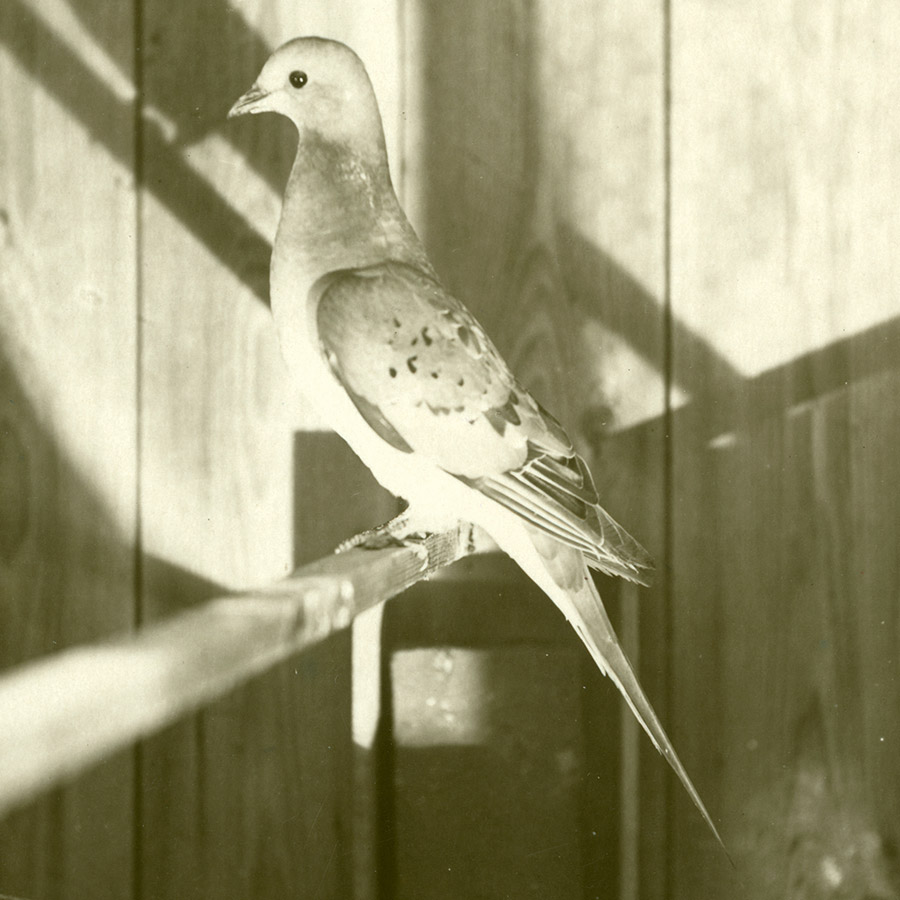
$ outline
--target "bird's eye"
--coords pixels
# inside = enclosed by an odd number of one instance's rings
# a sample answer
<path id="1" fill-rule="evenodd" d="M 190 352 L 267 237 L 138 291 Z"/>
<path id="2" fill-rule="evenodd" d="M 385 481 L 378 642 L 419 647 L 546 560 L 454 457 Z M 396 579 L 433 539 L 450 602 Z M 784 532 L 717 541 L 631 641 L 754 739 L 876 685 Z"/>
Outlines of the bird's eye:
<path id="1" fill-rule="evenodd" d="M 308 80 L 308 77 L 304 71 L 295 70 L 290 73 L 289 78 L 290 83 L 294 88 L 299 89 L 305 86 Z"/>

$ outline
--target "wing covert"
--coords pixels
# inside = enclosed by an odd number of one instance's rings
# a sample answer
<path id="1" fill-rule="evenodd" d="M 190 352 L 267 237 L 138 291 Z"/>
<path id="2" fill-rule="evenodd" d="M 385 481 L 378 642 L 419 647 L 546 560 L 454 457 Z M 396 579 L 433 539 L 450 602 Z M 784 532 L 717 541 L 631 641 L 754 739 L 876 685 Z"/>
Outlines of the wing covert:
<path id="1" fill-rule="evenodd" d="M 420 453 L 546 533 L 583 552 L 590 566 L 644 583 L 652 563 L 643 548 L 602 509 L 590 473 L 560 424 L 518 384 L 497 350 L 470 313 L 429 275 L 402 263 L 388 262 L 366 268 L 337 271 L 324 276 L 313 288 L 319 339 L 325 358 L 366 421 L 386 441 L 401 451 Z"/>

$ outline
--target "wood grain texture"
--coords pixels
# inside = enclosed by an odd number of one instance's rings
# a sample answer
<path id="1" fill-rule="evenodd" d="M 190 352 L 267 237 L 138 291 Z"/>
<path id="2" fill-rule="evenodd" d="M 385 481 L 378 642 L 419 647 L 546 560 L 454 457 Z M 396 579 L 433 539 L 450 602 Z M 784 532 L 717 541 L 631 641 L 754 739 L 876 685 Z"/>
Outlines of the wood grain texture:
<path id="1" fill-rule="evenodd" d="M 412 55 L 406 184 L 411 213 L 443 279 L 479 317 L 523 382 L 566 426 L 592 462 L 602 496 L 609 509 L 659 555 L 664 544 L 663 425 L 614 440 L 612 433 L 661 415 L 665 405 L 663 281 L 664 223 L 662 7 L 585 3 L 421 3 L 406 4 L 406 32 Z M 584 708 L 598 724 L 588 744 L 590 770 L 611 785 L 616 809 L 610 812 L 608 792 L 598 791 L 594 799 L 603 806 L 602 841 L 592 839 L 597 856 L 585 870 L 585 891 L 617 892 L 619 840 L 618 814 L 619 702 L 609 684 L 587 682 L 597 693 Z M 660 776 L 647 784 L 648 805 L 639 816 L 636 793 L 622 800 L 630 810 L 632 844 L 628 856 L 633 883 L 655 881 L 659 895 L 665 868 L 655 866 L 664 845 L 664 767 L 651 747 L 645 765 Z M 663 646 L 647 646 L 645 684 L 664 714 Z M 604 583 L 603 591 L 616 615 L 616 586 Z M 658 616 L 661 606 L 648 598 L 643 614 Z"/>
<path id="2" fill-rule="evenodd" d="M 103 101 L 90 91 L 61 96 L 52 89 L 65 72 L 54 31 L 65 27 L 51 4 L 39 3 L 26 16 L 16 3 L 0 8 L 0 448 L 0 666 L 6 671 L 33 658 L 128 627 L 134 622 L 133 546 L 135 525 L 135 192 L 129 169 L 133 154 L 133 104 L 125 101 L 89 125 L 76 109 Z M 124 753 L 81 781 L 42 798 L 0 824 L 0 892 L 18 896 L 56 898 L 129 898 L 132 890 L 132 759 Z M 108 11 L 102 26 L 104 38 L 119 46 L 127 71 L 131 58 L 131 8 L 127 5 Z"/>
<path id="3" fill-rule="evenodd" d="M 897 504 L 890 490 L 897 464 L 883 449 L 896 442 L 895 404 L 886 398 L 898 385 L 897 360 L 874 372 L 871 361 L 892 337 L 900 307 L 897 257 L 884 249 L 900 239 L 900 224 L 891 197 L 900 182 L 897 71 L 900 17 L 895 3 L 865 2 L 849 17 L 841 3 L 766 4 L 750 15 L 736 7 L 687 0 L 672 5 L 672 296 L 675 321 L 674 378 L 691 396 L 674 417 L 674 740 L 689 755 L 703 760 L 697 785 L 718 817 L 738 867 L 730 872 L 686 803 L 676 804 L 671 897 L 898 897 L 900 888 L 893 858 L 900 808 L 897 780 L 883 765 L 900 728 L 895 664 L 897 648 Z M 696 374 L 719 372 L 701 384 Z"/>
<path id="4" fill-rule="evenodd" d="M 556 363 L 566 374 L 549 402 L 565 397 L 562 415 L 590 463 L 603 505 L 654 555 L 658 576 L 650 590 L 636 589 L 607 579 L 600 586 L 642 683 L 663 722 L 670 728 L 666 634 L 666 482 L 665 478 L 666 336 L 663 4 L 550 2 L 537 4 L 535 86 L 540 126 L 540 171 L 537 228 L 552 249 L 559 287 L 546 306 L 568 304 L 567 341 Z M 616 821 L 605 829 L 598 856 L 612 848 L 618 856 L 594 883 L 595 889 L 624 898 L 665 896 L 666 804 L 670 792 L 680 787 L 610 685 L 602 684 L 607 704 L 593 709 L 593 746 L 608 757 L 600 773 L 609 780 L 616 765 Z M 622 728 L 611 738 L 606 721 L 614 710 Z M 691 774 L 697 765 L 676 740 L 676 748 Z"/>
<path id="5" fill-rule="evenodd" d="M 275 120 L 263 124 L 260 143 L 251 149 L 237 136 L 217 140 L 233 92 L 252 80 L 267 55 L 268 36 L 254 30 L 252 9 L 245 20 L 212 1 L 173 11 L 169 3 L 142 3 L 141 101 L 145 109 L 161 111 L 170 124 L 168 146 L 147 139 L 159 118 L 145 125 L 142 132 L 141 275 L 141 436 L 142 620 L 149 624 L 184 606 L 210 597 L 188 579 L 161 578 L 154 561 L 159 559 L 229 589 L 268 582 L 289 572 L 292 562 L 292 429 L 300 420 L 297 398 L 284 372 L 268 312 L 245 285 L 251 278 L 234 276 L 221 266 L 215 248 L 194 237 L 158 198 L 168 192 L 190 197 L 197 176 L 226 195 L 237 208 L 253 211 L 258 228 L 272 230 L 277 220 L 277 192 L 270 186 L 286 176 L 292 153 L 289 136 Z M 296 793 L 277 788 L 295 780 L 297 762 L 291 754 L 291 724 L 281 744 L 273 738 L 278 725 L 290 720 L 291 684 L 280 670 L 143 743 L 139 756 L 139 889 L 146 898 L 250 896 L 271 897 L 296 872 L 272 823 L 290 818 Z M 233 257 L 242 273 L 266 273 L 265 238 L 261 255 L 246 256 L 244 245 L 233 246 Z M 180 157 L 193 165 L 170 168 L 167 159 L 181 138 Z M 216 226 L 214 210 L 206 209 L 203 216 Z M 254 168 L 243 161 L 253 150 Z M 285 841 L 296 836 L 285 828 Z"/>
<path id="6" fill-rule="evenodd" d="M 387 104 L 392 96 L 394 19 L 390 2 L 369 18 L 352 2 L 303 4 L 265 0 L 233 9 L 218 0 L 208 0 L 174 12 L 170 3 L 143 2 L 143 100 L 147 109 L 162 112 L 170 138 L 188 166 L 173 170 L 153 143 L 145 144 L 143 217 L 142 520 L 145 549 L 144 608 L 148 621 L 166 613 L 172 601 L 171 583 L 157 584 L 150 561 L 158 557 L 231 588 L 269 582 L 321 550 L 325 518 L 342 538 L 352 533 L 341 489 L 310 482 L 315 459 L 295 433 L 322 429 L 287 376 L 268 313 L 252 294 L 255 282 L 267 283 L 268 258 L 255 244 L 235 243 L 227 269 L 222 267 L 214 216 L 211 240 L 198 229 L 187 230 L 157 198 L 167 194 L 153 186 L 176 179 L 172 190 L 190 195 L 194 178 L 213 186 L 265 241 L 273 239 L 284 184 L 297 142 L 290 124 L 274 116 L 225 124 L 226 109 L 254 80 L 271 49 L 297 34 L 318 33 L 347 40 L 367 59 Z M 350 831 L 346 789 L 350 778 L 350 640 L 341 634 L 149 741 L 142 752 L 142 888 L 146 897 L 347 897 L 351 888 Z M 367 520 L 368 497 L 360 496 L 350 510 L 368 526 L 379 523 L 375 507 Z M 195 597 L 186 582 L 175 593 L 177 606 Z M 302 485 L 316 488 L 310 496 L 296 497 Z"/>
<path id="7" fill-rule="evenodd" d="M 502 321 L 501 302 L 529 217 L 533 191 L 533 174 L 527 167 L 529 123 L 528 16 L 523 6 L 504 2 L 477 3 L 470 0 L 452 6 L 431 0 L 418 0 L 405 4 L 406 92 L 410 102 L 406 151 L 408 177 L 403 182 L 413 221 L 446 288 L 458 295 L 496 338 L 496 323 Z M 468 89 L 460 90 L 460 78 L 464 78 Z"/>

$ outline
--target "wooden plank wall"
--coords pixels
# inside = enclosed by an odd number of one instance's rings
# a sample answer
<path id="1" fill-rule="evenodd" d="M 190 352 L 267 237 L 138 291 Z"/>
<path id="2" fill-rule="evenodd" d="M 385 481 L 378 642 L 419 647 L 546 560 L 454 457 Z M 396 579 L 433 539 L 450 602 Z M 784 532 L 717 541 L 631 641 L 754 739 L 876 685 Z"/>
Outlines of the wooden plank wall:
<path id="1" fill-rule="evenodd" d="M 284 372 L 267 308 L 268 250 L 294 145 L 290 127 L 273 119 L 225 124 L 228 106 L 251 84 L 271 48 L 297 33 L 318 32 L 345 39 L 366 56 L 383 99 L 390 145 L 398 145 L 397 11 L 390 2 L 362 15 L 356 3 L 257 2 L 234 9 L 224 0 L 210 0 L 180 8 L 148 0 L 109 7 L 93 0 L 12 0 L 0 9 L 0 191 L 0 490 L 0 580 L 3 608 L 0 660 L 3 666 L 159 618 L 220 589 L 268 583 L 325 549 L 330 538 L 379 521 L 386 503 L 365 483 L 355 497 L 331 460 L 335 491 L 307 492 L 295 517 L 295 471 L 308 472 L 321 432 Z M 352 866 L 349 851 L 350 647 L 346 636 L 149 741 L 6 821 L 0 831 L 0 893 L 21 897 L 221 897 L 348 896 Z M 363 511 L 341 521 L 331 513 L 341 508 Z M 332 526 L 328 534 L 314 525 L 327 513 Z"/>
<path id="2" fill-rule="evenodd" d="M 71 17 L 13 2 L 0 7 L 0 448 L 0 666 L 5 667 L 134 625 L 134 558 L 136 471 L 136 260 L 133 104 L 127 97 L 103 108 L 85 103 L 81 92 L 91 92 L 91 70 L 74 62 L 70 43 L 80 38 Z M 0 826 L 0 893 L 27 897 L 130 897 L 132 885 L 133 768 L 130 754 L 121 754 L 93 773 L 6 819 Z M 127 5 L 111 7 L 97 25 L 95 40 L 112 46 L 128 68 L 132 54 L 132 9 Z"/>
<path id="3" fill-rule="evenodd" d="M 894 2 L 755 4 L 753 11 L 688 0 L 671 4 L 671 304 L 674 324 L 673 379 L 691 398 L 673 413 L 672 558 L 673 719 L 679 744 L 697 769 L 737 860 L 736 871 L 707 858 L 712 844 L 681 797 L 672 809 L 671 896 L 900 897 L 895 857 L 900 819 L 900 679 L 897 674 L 900 508 L 895 497 L 898 471 L 896 394 L 900 372 L 900 265 L 892 248 L 898 244 L 900 10 Z"/>
<path id="4" fill-rule="evenodd" d="M 208 0 L 179 7 L 157 0 L 112 6 L 95 0 L 5 0 L 0 22 L 0 666 L 158 618 L 217 589 L 269 581 L 343 534 L 384 517 L 392 504 L 339 457 L 283 372 L 266 309 L 267 253 L 293 148 L 289 125 L 266 117 L 224 125 L 226 108 L 250 84 L 270 47 L 297 33 L 317 32 L 349 40 L 367 60 L 382 102 L 397 182 L 445 280 L 479 315 L 524 380 L 570 429 L 592 464 L 606 504 L 656 555 L 661 577 L 649 592 L 602 585 L 652 698 L 737 861 L 731 870 L 687 799 L 613 695 L 560 633 L 550 641 L 560 663 L 530 698 L 504 691 L 547 651 L 528 629 L 542 621 L 538 605 L 496 639 L 520 630 L 532 647 L 485 651 L 484 635 L 437 633 L 441 603 L 400 630 L 387 694 L 402 725 L 416 698 L 389 693 L 435 659 L 421 647 L 453 638 L 477 667 L 489 652 L 508 709 L 499 747 L 543 705 L 579 712 L 586 742 L 563 729 L 546 746 L 592 773 L 560 795 L 557 831 L 567 839 L 547 867 L 502 863 L 522 894 L 633 898 L 898 897 L 900 690 L 898 440 L 900 100 L 900 7 L 892 0 L 725 4 L 711 0 L 481 2 Z M 377 884 L 352 883 L 359 861 L 386 862 L 379 849 L 353 847 L 352 769 L 370 779 L 371 760 L 352 747 L 350 639 L 343 636 L 0 823 L 0 893 L 29 898 L 375 897 Z M 492 877 L 434 882 L 412 840 L 424 834 L 421 810 L 408 802 L 387 862 L 442 890 L 490 890 Z M 355 496 L 344 504 L 314 474 L 323 471 Z M 400 766 L 391 775 L 406 794 L 417 769 Z M 478 597 L 513 615 L 492 589 Z"/>
<path id="5" fill-rule="evenodd" d="M 446 282 L 475 309 L 529 384 L 575 434 L 593 462 L 606 503 L 653 551 L 661 565 L 661 581 L 640 599 L 640 672 L 737 861 L 732 870 L 688 800 L 643 739 L 624 733 L 621 868 L 605 896 L 639 897 L 899 896 L 894 850 L 900 810 L 896 760 L 900 680 L 896 677 L 898 580 L 895 403 L 898 360 L 897 189 L 900 178 L 896 84 L 900 29 L 896 4 L 875 0 L 849 8 L 837 2 L 745 6 L 690 0 L 650 4 L 529 3 L 443 4 L 412 2 L 412 61 L 420 66 L 411 108 L 421 121 L 407 166 L 417 185 L 413 208 Z"/>
<path id="6" fill-rule="evenodd" d="M 326 552 L 355 526 L 377 525 L 383 501 L 367 504 L 365 490 L 353 499 L 348 481 L 350 454 L 324 453 L 319 428 L 286 375 L 266 304 L 268 250 L 224 233 L 221 254 L 172 221 L 171 210 L 146 191 L 143 206 L 143 491 L 145 615 L 163 615 L 172 598 L 168 580 L 155 584 L 153 557 L 178 561 L 229 586 L 265 582 Z M 141 758 L 142 898 L 348 897 L 352 889 L 351 803 L 350 640 L 346 633 L 278 669 L 147 744 Z M 345 39 L 367 57 L 388 104 L 396 91 L 395 15 L 387 3 L 382 24 L 357 15 L 357 3 L 242 3 L 239 12 L 218 0 L 196 4 L 173 18 L 170 3 L 143 2 L 143 89 L 147 108 L 160 110 L 172 123 L 189 163 L 267 239 L 272 239 L 296 139 L 290 124 L 271 116 L 222 124 L 227 107 L 252 83 L 272 47 L 299 33 L 323 33 Z M 146 152 L 145 184 L 173 178 L 166 156 Z M 179 474 L 180 494 L 171 497 L 171 467 L 154 468 L 174 453 Z M 312 474 L 330 457 L 329 486 L 313 483 Z M 194 207 L 190 215 L 201 221 L 214 211 Z M 182 193 L 193 179 L 185 177 L 172 191 Z M 159 274 L 158 259 L 178 260 Z M 229 269 L 220 264 L 222 254 L 236 260 Z M 372 518 L 352 522 L 359 509 Z"/>
<path id="7" fill-rule="evenodd" d="M 665 405 L 664 292 L 663 7 L 620 3 L 442 3 L 422 0 L 408 4 L 406 38 L 410 51 L 410 117 L 418 122 L 406 151 L 410 207 L 443 279 L 478 315 L 525 384 L 565 424 L 592 465 L 607 507 L 644 541 L 664 568 L 664 413 Z M 533 845 L 527 824 L 517 827 L 523 845 L 546 856 L 543 878 L 530 878 L 524 864 L 507 873 L 506 883 L 547 896 L 657 896 L 664 892 L 665 815 L 658 799 L 667 775 L 657 755 L 634 729 L 608 682 L 600 679 L 576 641 L 565 648 L 583 662 L 575 680 L 561 659 L 553 675 L 559 699 L 571 688 L 591 687 L 591 701 L 581 708 L 577 731 L 589 757 L 579 756 L 571 777 L 586 802 L 574 830 L 547 821 L 559 847 Z M 665 711 L 664 647 L 645 641 L 643 680 L 661 713 Z M 662 630 L 664 586 L 641 593 L 646 625 Z M 424 874 L 416 884 L 419 896 L 446 896 L 448 875 L 434 866 L 428 894 Z M 565 857 L 579 859 L 577 880 L 552 879 L 552 863 Z M 637 591 L 630 590 L 623 608 L 622 630 L 635 636 Z M 455 839 L 436 834 L 434 855 L 456 853 Z M 502 651 L 495 649 L 494 691 L 504 693 Z M 614 613 L 619 613 L 617 584 L 600 586 Z M 639 769 L 645 776 L 644 805 L 636 788 Z M 490 875 L 484 873 L 480 891 L 490 897 Z M 431 798 L 438 809 L 442 794 L 436 788 Z M 524 607 L 518 614 L 526 620 L 536 612 Z M 492 838 L 502 843 L 511 824 Z M 557 789 L 562 797 L 569 787 L 562 779 Z"/>

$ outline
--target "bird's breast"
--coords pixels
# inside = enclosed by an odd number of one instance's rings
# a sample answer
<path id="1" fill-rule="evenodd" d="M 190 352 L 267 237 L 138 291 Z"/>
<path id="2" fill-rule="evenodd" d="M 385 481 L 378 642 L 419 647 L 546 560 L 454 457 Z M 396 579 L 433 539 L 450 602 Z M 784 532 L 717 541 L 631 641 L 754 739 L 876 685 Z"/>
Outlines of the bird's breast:
<path id="1" fill-rule="evenodd" d="M 281 348 L 286 363 L 300 388 L 322 420 L 337 432 L 372 471 L 377 480 L 391 492 L 408 500 L 432 503 L 434 498 L 455 490 L 455 480 L 419 454 L 402 452 L 383 440 L 364 419 L 329 365 L 320 342 L 316 322 L 315 301 L 310 299 L 310 277 L 295 269 L 281 268 L 273 261 L 272 278 L 272 309 Z"/>

